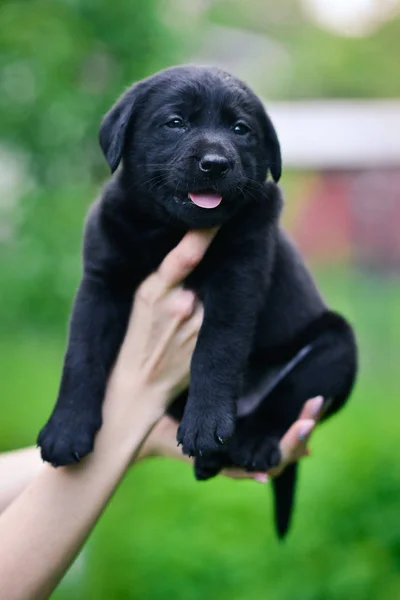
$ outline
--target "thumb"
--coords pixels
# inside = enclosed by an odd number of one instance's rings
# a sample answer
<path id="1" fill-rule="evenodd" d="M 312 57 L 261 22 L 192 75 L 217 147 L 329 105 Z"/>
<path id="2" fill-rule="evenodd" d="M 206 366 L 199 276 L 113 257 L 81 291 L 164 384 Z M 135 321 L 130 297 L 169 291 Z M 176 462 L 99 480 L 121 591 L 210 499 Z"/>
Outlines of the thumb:
<path id="1" fill-rule="evenodd" d="M 213 229 L 194 230 L 188 232 L 174 249 L 165 257 L 158 270 L 158 274 L 167 287 L 173 287 L 177 285 L 187 278 L 188 276 L 201 261 L 219 229 L 215 228 Z"/>

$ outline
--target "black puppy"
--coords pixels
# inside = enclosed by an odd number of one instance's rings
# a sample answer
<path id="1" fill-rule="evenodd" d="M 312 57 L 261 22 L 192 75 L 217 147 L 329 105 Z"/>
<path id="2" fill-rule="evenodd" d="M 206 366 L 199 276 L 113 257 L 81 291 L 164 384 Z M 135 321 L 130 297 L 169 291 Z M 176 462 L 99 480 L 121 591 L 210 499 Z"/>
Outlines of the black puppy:
<path id="1" fill-rule="evenodd" d="M 333 400 L 329 413 L 336 411 L 346 399 L 352 387 L 356 370 L 356 348 L 351 328 L 342 317 L 327 310 L 303 261 L 278 225 L 282 202 L 278 186 L 266 180 L 269 171 L 277 183 L 281 174 L 281 154 L 276 132 L 259 99 L 241 81 L 215 68 L 184 66 L 165 70 L 131 87 L 107 114 L 100 129 L 100 144 L 113 173 L 122 166 L 105 188 L 102 197 L 91 208 L 86 227 L 83 256 L 84 275 L 75 299 L 59 396 L 53 414 L 39 436 L 43 459 L 56 466 L 74 463 L 92 450 L 94 437 L 101 424 L 101 406 L 108 374 L 124 337 L 134 291 L 190 228 L 222 226 L 204 259 L 185 283 L 196 291 L 204 303 L 205 315 L 192 361 L 190 389 L 178 399 L 171 411 L 181 422 L 177 436 L 184 453 L 196 456 L 195 471 L 200 480 L 216 475 L 224 466 L 233 464 L 262 472 L 280 461 L 278 440 L 297 417 L 304 402 L 317 394 Z M 274 482 L 277 526 L 281 536 L 287 531 L 294 494 L 295 467 L 290 467 Z"/>

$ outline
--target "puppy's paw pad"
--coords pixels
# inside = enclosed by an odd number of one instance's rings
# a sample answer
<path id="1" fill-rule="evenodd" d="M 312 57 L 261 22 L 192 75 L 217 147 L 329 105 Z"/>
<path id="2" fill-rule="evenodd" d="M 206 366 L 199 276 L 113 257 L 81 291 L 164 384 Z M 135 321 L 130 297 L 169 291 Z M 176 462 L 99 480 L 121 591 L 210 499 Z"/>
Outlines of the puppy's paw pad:
<path id="1" fill-rule="evenodd" d="M 43 460 L 50 463 L 55 467 L 74 464 L 78 462 L 93 450 L 95 434 L 100 427 L 102 423 L 97 421 L 80 419 L 78 424 L 70 424 L 69 419 L 55 418 L 52 417 L 40 432 L 38 437 L 37 444 L 41 449 L 41 455 Z"/>

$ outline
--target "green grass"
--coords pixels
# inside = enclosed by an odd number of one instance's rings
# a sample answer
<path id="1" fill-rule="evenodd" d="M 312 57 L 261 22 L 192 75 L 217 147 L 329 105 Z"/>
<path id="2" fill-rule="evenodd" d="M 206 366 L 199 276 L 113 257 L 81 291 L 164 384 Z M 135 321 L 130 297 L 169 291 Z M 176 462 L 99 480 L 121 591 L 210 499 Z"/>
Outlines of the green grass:
<path id="1" fill-rule="evenodd" d="M 400 472 L 397 458 L 400 406 L 397 401 L 400 324 L 400 286 L 381 280 L 372 281 L 352 273 L 319 273 L 322 289 L 335 307 L 345 312 L 355 324 L 361 345 L 361 371 L 359 381 L 351 402 L 342 414 L 321 427 L 312 440 L 313 457 L 303 461 L 294 524 L 287 541 L 281 545 L 274 538 L 271 515 L 271 495 L 268 485 L 219 479 L 201 484 L 195 482 L 189 466 L 164 459 L 152 459 L 133 468 L 121 486 L 88 543 L 82 556 L 53 597 L 57 600 L 162 600 L 172 598 L 187 600 L 341 600 L 393 600 L 400 597 Z M 38 430 L 47 416 L 56 394 L 64 347 L 61 337 L 42 336 L 31 331 L 0 339 L 0 450 L 33 443 Z"/>

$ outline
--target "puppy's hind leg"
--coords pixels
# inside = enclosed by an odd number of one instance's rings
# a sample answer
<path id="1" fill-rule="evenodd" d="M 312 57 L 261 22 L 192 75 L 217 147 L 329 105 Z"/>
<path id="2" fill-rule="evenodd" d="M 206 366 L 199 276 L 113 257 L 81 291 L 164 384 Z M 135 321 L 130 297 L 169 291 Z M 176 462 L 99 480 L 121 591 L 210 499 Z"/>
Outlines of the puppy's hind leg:
<path id="1" fill-rule="evenodd" d="M 357 370 L 357 349 L 354 334 L 349 324 L 338 314 L 328 311 L 321 321 L 326 324 L 326 328 L 310 342 L 312 349 L 305 359 L 290 375 L 287 380 L 282 382 L 282 394 L 285 389 L 290 397 L 287 402 L 291 409 L 286 413 L 291 420 L 288 425 L 296 419 L 305 401 L 319 395 L 323 397 L 329 407 L 324 415 L 325 419 L 340 409 L 346 402 L 352 390 L 355 381 Z"/>
<path id="2" fill-rule="evenodd" d="M 326 400 L 330 400 L 329 408 L 324 417 L 325 419 L 342 407 L 348 398 L 353 386 L 356 374 L 357 364 L 356 346 L 353 334 L 349 325 L 337 315 L 330 313 L 336 327 L 322 334 L 315 344 L 315 349 L 298 369 L 291 374 L 287 381 L 282 382 L 281 388 L 275 391 L 280 394 L 279 406 L 289 405 L 291 409 L 285 413 L 286 420 L 285 429 L 296 419 L 305 401 L 320 394 Z M 273 481 L 275 512 L 275 522 L 278 535 L 282 539 L 286 534 L 289 527 L 293 508 L 295 493 L 297 465 L 290 465 L 282 474 Z"/>
<path id="3" fill-rule="evenodd" d="M 325 419 L 343 406 L 351 391 L 356 373 L 357 361 L 355 340 L 351 329 L 344 319 L 333 313 L 327 313 L 313 329 L 312 336 L 305 341 L 312 349 L 297 365 L 279 380 L 272 390 L 268 379 L 265 386 L 260 385 L 260 399 L 255 410 L 246 416 L 239 418 L 235 434 L 230 445 L 231 457 L 234 463 L 250 470 L 264 470 L 271 466 L 272 457 L 275 464 L 280 461 L 279 440 L 298 417 L 305 402 L 309 399 L 321 395 L 331 402 Z M 278 536 L 282 538 L 286 535 L 290 523 L 295 494 L 297 466 L 289 466 L 279 477 L 272 480 L 275 504 L 275 519 Z"/>
<path id="4" fill-rule="evenodd" d="M 219 474 L 224 468 L 234 466 L 227 453 L 221 451 L 209 454 L 202 457 L 196 457 L 194 463 L 194 470 L 195 476 L 198 481 L 207 480 L 212 478 Z"/>

